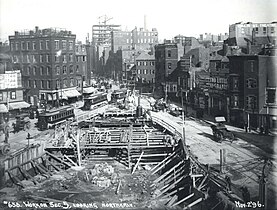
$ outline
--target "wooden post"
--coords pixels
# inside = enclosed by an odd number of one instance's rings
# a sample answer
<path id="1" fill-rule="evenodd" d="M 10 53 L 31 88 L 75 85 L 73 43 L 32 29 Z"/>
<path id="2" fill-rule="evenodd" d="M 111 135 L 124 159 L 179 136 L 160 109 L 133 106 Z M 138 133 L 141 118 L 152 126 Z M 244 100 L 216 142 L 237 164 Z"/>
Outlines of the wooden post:
<path id="1" fill-rule="evenodd" d="M 177 202 L 178 203 L 173 204 L 172 207 L 176 206 L 180 204 L 186 200 L 194 196 L 194 193 L 191 194 Z"/>
<path id="2" fill-rule="evenodd" d="M 225 168 L 226 158 L 226 150 L 224 149 L 220 149 L 220 172 L 223 173 L 225 172 Z"/>
<path id="3" fill-rule="evenodd" d="M 132 174 L 133 174 L 138 166 L 141 159 L 144 153 L 144 152 L 143 150 L 139 158 L 138 159 L 136 164 L 133 169 Z"/>
<path id="4" fill-rule="evenodd" d="M 80 144 L 80 130 L 78 130 L 77 132 L 76 141 L 77 151 L 78 159 L 78 163 L 80 167 L 81 165 L 81 159 Z"/>

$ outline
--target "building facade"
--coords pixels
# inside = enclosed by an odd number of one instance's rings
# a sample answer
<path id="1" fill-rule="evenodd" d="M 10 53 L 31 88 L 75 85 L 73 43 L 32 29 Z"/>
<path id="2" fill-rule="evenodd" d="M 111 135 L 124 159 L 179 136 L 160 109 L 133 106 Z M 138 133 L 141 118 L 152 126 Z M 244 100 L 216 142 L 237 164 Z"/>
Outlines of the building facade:
<path id="1" fill-rule="evenodd" d="M 14 66 L 22 70 L 23 85 L 26 90 L 25 93 L 27 101 L 35 105 L 39 104 L 38 103 L 40 99 L 50 103 L 57 99 L 54 95 L 56 95 L 58 89 L 63 89 L 76 87 L 78 83 L 78 80 L 82 80 L 82 77 L 79 77 L 76 67 L 76 52 L 75 48 L 76 36 L 69 31 L 62 29 L 53 28 L 43 29 L 42 30 L 37 27 L 33 30 L 22 32 L 15 32 L 14 36 L 9 36 L 10 48 Z"/>
<path id="2" fill-rule="evenodd" d="M 227 56 L 230 60 L 229 90 L 230 100 L 230 120 L 235 124 L 242 126 L 242 122 L 247 122 L 249 127 L 253 129 L 261 128 L 261 126 L 269 128 L 269 129 L 276 128 L 276 91 L 275 83 L 272 77 L 274 74 L 276 77 L 276 55 L 244 55 L 242 56 Z M 273 94 L 273 99 L 271 99 L 271 105 L 268 107 L 266 91 L 271 89 L 272 86 Z"/>
<path id="3" fill-rule="evenodd" d="M 155 57 L 154 55 L 150 55 L 147 53 L 141 53 L 140 55 L 136 57 L 136 77 L 139 81 L 140 79 L 142 83 L 154 84 L 155 82 Z"/>
<path id="4" fill-rule="evenodd" d="M 262 45 L 272 43 L 270 44 L 276 45 L 277 33 L 277 22 L 267 23 L 254 23 L 249 22 L 245 23 L 236 23 L 229 26 L 229 45 L 232 45 L 242 47 L 246 47 L 248 42 L 249 42 L 253 45 Z"/>

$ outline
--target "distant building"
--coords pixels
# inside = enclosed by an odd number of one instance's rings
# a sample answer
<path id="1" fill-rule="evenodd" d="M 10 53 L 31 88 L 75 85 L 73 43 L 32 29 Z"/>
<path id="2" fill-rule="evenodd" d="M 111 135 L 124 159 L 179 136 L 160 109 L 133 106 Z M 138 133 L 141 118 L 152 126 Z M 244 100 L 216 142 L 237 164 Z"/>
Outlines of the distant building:
<path id="1" fill-rule="evenodd" d="M 75 88 L 82 80 L 82 76 L 78 74 L 76 67 L 76 52 L 75 48 L 76 36 L 69 31 L 62 29 L 52 28 L 42 29 L 42 30 L 36 27 L 34 32 L 33 30 L 22 32 L 15 32 L 15 34 L 9 37 L 10 47 L 14 68 L 22 70 L 23 85 L 26 90 L 25 94 L 28 101 L 35 105 L 38 105 L 39 100 L 44 103 L 53 103 L 63 97 L 65 99 L 75 99 L 79 95 L 77 91 L 73 91 L 65 92 L 62 97 L 57 91 L 60 89 L 64 91 L 68 88 Z"/>
<path id="2" fill-rule="evenodd" d="M 81 43 L 82 42 L 77 42 L 75 45 L 76 63 L 76 75 L 83 78 L 81 79 L 83 80 L 77 80 L 77 86 L 78 91 L 82 91 L 83 86 L 85 86 L 90 81 L 91 77 L 91 75 L 88 69 L 87 60 L 87 49 L 86 45 Z"/>
<path id="3" fill-rule="evenodd" d="M 141 28 L 139 30 L 136 28 L 131 31 L 112 31 L 111 34 L 111 41 L 112 51 L 115 52 L 118 50 L 134 50 L 137 52 L 141 51 L 150 50 L 154 45 L 158 44 L 158 32 L 154 27 L 151 31 Z"/>
<path id="4" fill-rule="evenodd" d="M 136 78 L 138 78 L 143 83 L 150 83 L 154 84 L 155 82 L 155 59 L 154 55 L 150 55 L 147 53 L 142 53 L 136 57 Z"/>
<path id="5" fill-rule="evenodd" d="M 271 44 L 276 45 L 277 33 L 277 22 L 267 23 L 254 23 L 249 22 L 245 23 L 236 23 L 229 26 L 229 41 L 228 39 L 229 45 L 230 45 L 242 47 L 246 47 L 248 42 L 250 42 L 252 46 L 253 45 L 263 45 L 271 43 Z"/>

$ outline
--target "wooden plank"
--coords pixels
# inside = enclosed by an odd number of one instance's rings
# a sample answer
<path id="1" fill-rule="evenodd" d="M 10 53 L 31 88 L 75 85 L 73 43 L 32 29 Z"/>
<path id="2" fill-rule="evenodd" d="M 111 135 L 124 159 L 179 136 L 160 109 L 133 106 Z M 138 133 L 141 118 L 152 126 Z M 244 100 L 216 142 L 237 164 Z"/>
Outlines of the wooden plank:
<path id="1" fill-rule="evenodd" d="M 27 178 L 25 179 L 29 179 L 35 184 L 39 183 L 33 178 L 35 177 L 33 177 L 25 170 L 21 167 L 19 167 L 20 171 L 21 172 L 25 174 L 23 175 Z"/>
<path id="2" fill-rule="evenodd" d="M 203 198 L 202 197 L 198 199 L 188 205 L 189 206 L 184 207 L 184 210 L 189 209 L 191 209 L 191 207 L 197 204 L 203 200 Z"/>
<path id="3" fill-rule="evenodd" d="M 176 168 L 182 164 L 183 162 L 184 161 L 180 161 L 180 162 L 169 170 L 167 171 L 162 175 L 155 180 L 154 179 L 154 183 L 156 183 L 160 181 L 169 174 Z"/>
<path id="4" fill-rule="evenodd" d="M 47 163 L 52 166 L 55 170 L 60 172 L 63 171 L 65 170 L 63 170 L 50 161 L 48 160 L 46 160 Z"/>
<path id="5" fill-rule="evenodd" d="M 66 155 L 64 154 L 63 156 L 70 162 L 75 166 L 78 166 L 73 160 Z"/>
<path id="6" fill-rule="evenodd" d="M 167 194 L 162 197 L 161 196 L 161 200 L 166 198 L 167 197 L 168 197 L 174 194 L 183 189 L 185 188 L 183 187 L 181 187 Z"/>
<path id="7" fill-rule="evenodd" d="M 178 196 L 176 195 L 174 195 L 167 204 L 166 206 L 171 207 L 173 204 L 178 198 Z"/>
<path id="8" fill-rule="evenodd" d="M 180 177 L 180 178 L 170 185 L 159 194 L 156 196 L 158 197 L 165 193 L 169 190 L 175 187 L 177 183 L 178 184 L 183 178 L 184 177 Z"/>
<path id="9" fill-rule="evenodd" d="M 207 179 L 208 177 L 208 173 L 203 179 L 200 184 L 197 188 L 197 190 L 201 190 L 202 187 L 204 183 Z"/>
<path id="10" fill-rule="evenodd" d="M 162 168 L 165 164 L 165 162 L 166 162 L 171 159 L 175 156 L 177 155 L 180 150 L 179 148 L 176 150 L 167 157 L 162 161 L 159 163 L 161 164 L 159 164 L 153 168 L 152 169 L 151 171 L 153 171 L 151 174 L 153 175 L 154 174 Z"/>
<path id="11" fill-rule="evenodd" d="M 70 169 L 71 165 L 62 160 L 56 156 L 48 152 L 46 152 L 47 155 L 56 160 L 69 167 Z"/>
<path id="12" fill-rule="evenodd" d="M 194 196 L 194 193 L 191 194 L 182 199 L 176 203 L 172 205 L 172 207 L 176 206 L 182 203 L 190 198 Z"/>
<path id="13" fill-rule="evenodd" d="M 132 173 L 133 174 L 138 166 L 141 159 L 144 153 L 144 152 L 143 150 L 140 156 L 137 161 L 137 162 L 134 167 Z"/>

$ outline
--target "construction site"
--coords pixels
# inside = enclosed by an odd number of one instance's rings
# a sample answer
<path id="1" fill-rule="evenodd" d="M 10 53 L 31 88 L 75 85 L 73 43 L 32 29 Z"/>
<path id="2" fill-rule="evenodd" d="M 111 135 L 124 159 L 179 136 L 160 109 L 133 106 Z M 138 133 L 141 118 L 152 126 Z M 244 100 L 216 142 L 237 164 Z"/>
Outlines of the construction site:
<path id="1" fill-rule="evenodd" d="M 32 121 L 29 133 L 32 133 L 27 145 L 20 147 L 19 142 L 28 141 L 23 138 L 17 141 L 10 140 L 11 148 L 9 152 L 1 155 L 0 209 L 106 209 L 216 209 L 220 210 L 248 208 L 253 209 L 274 209 L 276 170 L 275 160 L 266 153 L 256 146 L 246 142 L 236 136 L 233 142 L 224 141 L 220 143 L 212 140 L 212 130 L 209 123 L 192 117 L 171 115 L 164 110 L 152 110 L 149 98 L 134 94 L 133 100 L 126 98 L 124 107 L 119 107 L 118 103 L 103 105 L 88 111 L 75 110 L 75 117 L 53 128 L 38 132 Z"/>

